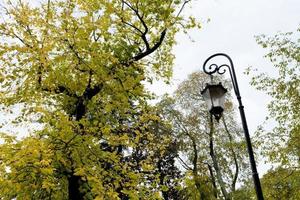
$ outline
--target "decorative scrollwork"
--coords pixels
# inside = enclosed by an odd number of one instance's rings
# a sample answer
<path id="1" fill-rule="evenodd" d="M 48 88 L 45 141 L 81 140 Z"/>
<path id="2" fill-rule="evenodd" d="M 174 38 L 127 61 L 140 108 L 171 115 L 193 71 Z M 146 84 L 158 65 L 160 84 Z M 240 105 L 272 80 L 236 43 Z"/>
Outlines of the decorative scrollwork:
<path id="1" fill-rule="evenodd" d="M 206 67 L 205 65 L 203 69 L 205 73 L 211 75 L 215 73 L 217 73 L 221 75 L 225 73 L 226 71 L 227 70 L 223 68 L 226 67 L 230 70 L 230 69 L 229 65 L 225 64 L 220 65 L 220 66 L 216 64 L 213 64 L 209 65 L 206 69 Z"/>
<path id="2" fill-rule="evenodd" d="M 212 75 L 213 74 L 218 70 L 219 66 L 216 64 L 212 64 L 207 67 L 209 68 L 205 68 L 205 65 L 203 69 L 206 74 Z"/>
<path id="3" fill-rule="evenodd" d="M 239 95 L 240 97 L 236 78 L 234 68 L 233 63 L 231 59 L 227 54 L 222 53 L 219 53 L 215 54 L 206 59 L 203 65 L 203 70 L 206 74 L 211 75 L 212 75 L 215 73 L 217 73 L 221 75 L 228 71 L 229 71 L 233 86 L 233 88 L 238 97 Z M 207 63 L 213 58 L 218 56 L 222 56 L 225 57 L 229 60 L 229 64 L 225 64 L 219 65 L 214 63 L 209 65 L 208 67 Z"/>
<path id="4" fill-rule="evenodd" d="M 221 75 L 225 73 L 226 71 L 225 67 L 227 67 L 230 72 L 230 68 L 229 65 L 225 64 L 224 64 L 220 66 L 219 65 L 217 72 L 217 73 Z"/>

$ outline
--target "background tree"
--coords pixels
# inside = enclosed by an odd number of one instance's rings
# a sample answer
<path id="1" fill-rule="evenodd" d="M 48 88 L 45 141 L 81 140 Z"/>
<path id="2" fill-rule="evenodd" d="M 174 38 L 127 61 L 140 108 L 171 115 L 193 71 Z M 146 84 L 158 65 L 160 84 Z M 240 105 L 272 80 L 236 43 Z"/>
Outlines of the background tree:
<path id="1" fill-rule="evenodd" d="M 292 170 L 284 168 L 278 167 L 279 168 L 269 170 L 263 177 L 262 179 L 262 183 L 264 190 L 264 194 L 266 198 L 267 199 L 271 199 L 278 200 L 283 199 L 294 200 L 299 199 L 300 191 L 299 193 L 300 183 L 300 175 L 299 171 Z"/>
<path id="2" fill-rule="evenodd" d="M 138 199 L 162 199 L 160 186 L 144 182 L 146 172 L 152 168 L 153 158 L 154 150 L 168 148 L 168 139 L 162 138 L 160 144 L 154 148 L 155 129 L 148 128 L 160 120 L 145 101 L 151 97 L 144 87 L 143 81 L 149 81 L 154 77 L 169 80 L 174 57 L 170 51 L 175 42 L 174 37 L 176 32 L 198 26 L 193 18 L 184 19 L 179 15 L 189 0 L 163 1 L 115 0 L 111 1 L 53 0 L 44 1 L 38 5 L 31 5 L 23 1 L 8 1 L 2 6 L 3 18 L 0 23 L 0 50 L 1 104 L 8 110 L 17 105 L 23 108 L 18 120 L 22 121 L 37 122 L 44 126 L 40 130 L 31 132 L 29 136 L 20 140 L 6 134 L 2 134 L 4 142 L 1 146 L 0 198 L 5 199 Z M 142 160 L 132 159 L 139 151 L 146 156 Z M 138 150 L 141 142 L 145 144 L 144 150 Z"/>
<path id="3" fill-rule="evenodd" d="M 226 103 L 226 110 L 222 119 L 218 122 L 211 118 L 208 112 L 203 98 L 201 94 L 201 89 L 203 89 L 206 83 L 210 83 L 210 77 L 200 72 L 195 72 L 190 75 L 187 80 L 181 83 L 175 92 L 173 97 L 165 97 L 160 104 L 162 109 L 162 115 L 172 122 L 173 128 L 173 136 L 179 140 L 180 152 L 178 159 L 182 165 L 186 170 L 187 179 L 191 179 L 193 184 L 186 184 L 195 187 L 198 194 L 195 198 L 200 199 L 209 199 L 218 198 L 231 199 L 236 187 L 238 179 L 243 180 L 241 174 L 245 173 L 244 176 L 247 177 L 246 169 L 247 165 L 245 162 L 246 150 L 244 144 L 241 130 L 234 119 L 234 112 L 229 97 Z M 216 82 L 220 81 L 219 77 L 216 77 Z"/>
<path id="4" fill-rule="evenodd" d="M 299 190 L 300 150 L 300 108 L 299 104 L 300 100 L 300 54 L 299 35 L 300 29 L 295 33 L 279 33 L 273 37 L 269 37 L 262 35 L 257 37 L 257 41 L 263 48 L 267 48 L 268 52 L 265 57 L 271 61 L 273 65 L 272 69 L 275 74 L 261 73 L 254 73 L 254 70 L 249 69 L 246 73 L 251 73 L 253 86 L 269 95 L 272 99 L 268 106 L 269 113 L 266 122 L 270 122 L 272 120 L 276 122 L 275 127 L 270 131 L 266 131 L 262 125 L 258 130 L 256 137 L 257 143 L 261 145 L 262 151 L 262 155 L 267 157 L 270 163 L 276 164 L 277 168 L 270 170 L 263 178 L 262 183 L 267 198 L 274 199 L 295 199 L 300 198 L 295 196 Z"/>
<path id="5" fill-rule="evenodd" d="M 253 76 L 252 83 L 257 89 L 265 92 L 272 97 L 272 100 L 268 106 L 270 119 L 275 119 L 277 123 L 275 128 L 270 132 L 268 133 L 261 131 L 259 137 L 263 137 L 265 142 L 264 146 L 267 154 L 272 162 L 279 162 L 283 165 L 299 166 L 300 158 L 300 148 L 299 144 L 300 134 L 300 105 L 299 107 L 300 97 L 299 91 L 300 83 L 300 64 L 300 49 L 299 42 L 296 37 L 298 36 L 291 33 L 283 33 L 269 38 L 264 35 L 257 37 L 257 41 L 263 47 L 269 49 L 269 53 L 265 56 L 273 63 L 274 68 L 276 71 L 276 75 L 272 77 L 272 76 L 265 73 Z"/>
<path id="6" fill-rule="evenodd" d="M 284 199 L 291 200 L 295 200 L 299 199 L 299 195 L 300 179 L 299 171 L 289 169 L 280 167 L 276 167 L 278 168 L 271 169 L 261 178 L 261 182 L 264 194 L 264 198 L 269 200 L 279 200 Z M 255 199 L 255 192 L 251 185 L 251 180 L 244 182 L 242 186 L 235 191 L 235 199 L 243 199 L 248 200 Z"/>

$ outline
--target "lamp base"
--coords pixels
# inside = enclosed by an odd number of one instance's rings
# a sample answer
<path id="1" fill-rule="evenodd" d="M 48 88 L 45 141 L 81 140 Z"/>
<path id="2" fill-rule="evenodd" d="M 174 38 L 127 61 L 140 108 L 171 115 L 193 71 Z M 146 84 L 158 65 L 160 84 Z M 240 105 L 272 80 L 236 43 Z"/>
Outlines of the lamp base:
<path id="1" fill-rule="evenodd" d="M 217 121 L 219 121 L 220 117 L 221 118 L 223 110 L 224 110 L 222 107 L 218 106 L 214 107 L 212 107 L 210 111 L 210 113 L 214 116 Z"/>

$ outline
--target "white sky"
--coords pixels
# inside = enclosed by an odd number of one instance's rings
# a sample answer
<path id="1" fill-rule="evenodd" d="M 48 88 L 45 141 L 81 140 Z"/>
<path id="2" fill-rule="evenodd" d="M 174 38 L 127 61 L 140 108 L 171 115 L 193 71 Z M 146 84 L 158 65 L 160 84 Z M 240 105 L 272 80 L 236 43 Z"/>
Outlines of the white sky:
<path id="1" fill-rule="evenodd" d="M 197 18 L 204 22 L 202 30 L 190 32 L 190 36 L 196 42 L 191 42 L 190 38 L 180 33 L 177 38 L 178 44 L 175 49 L 176 60 L 172 85 L 163 87 L 161 82 L 155 84 L 150 87 L 157 95 L 173 91 L 179 83 L 186 79 L 188 74 L 198 70 L 202 70 L 202 65 L 206 58 L 215 53 L 222 52 L 228 54 L 233 60 L 235 68 L 248 123 L 250 134 L 254 132 L 257 126 L 262 124 L 267 113 L 266 105 L 270 99 L 261 92 L 254 89 L 249 83 L 249 77 L 243 74 L 246 68 L 250 66 L 258 68 L 261 72 L 265 71 L 272 72 L 273 69 L 271 64 L 267 59 L 263 58 L 267 50 L 261 48 L 256 42 L 254 36 L 262 34 L 273 35 L 280 31 L 282 32 L 295 31 L 300 25 L 300 0 L 197 0 L 192 3 L 190 8 L 185 11 L 192 12 Z M 258 165 L 259 174 L 261 175 L 269 168 L 261 161 Z M 208 18 L 210 18 L 210 22 L 206 23 Z"/>

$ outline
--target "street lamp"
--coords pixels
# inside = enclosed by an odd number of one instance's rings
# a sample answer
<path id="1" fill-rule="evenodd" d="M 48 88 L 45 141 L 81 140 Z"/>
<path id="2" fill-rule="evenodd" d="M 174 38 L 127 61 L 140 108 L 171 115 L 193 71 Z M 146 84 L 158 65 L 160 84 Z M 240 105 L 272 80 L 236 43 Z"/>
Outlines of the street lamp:
<path id="1" fill-rule="evenodd" d="M 257 171 L 251 142 L 250 138 L 246 119 L 244 109 L 239 91 L 238 84 L 235 72 L 233 63 L 231 59 L 227 54 L 222 53 L 218 53 L 213 55 L 206 59 L 203 65 L 203 71 L 207 74 L 212 76 L 214 73 L 223 74 L 226 72 L 226 67 L 229 71 L 234 91 L 236 95 L 238 101 L 240 114 L 246 142 L 247 144 L 247 148 L 249 156 L 253 179 L 255 187 L 257 198 L 259 200 L 264 200 L 263 195 L 259 178 Z M 207 85 L 201 93 L 206 101 L 209 108 L 210 113 L 215 116 L 218 121 L 222 115 L 224 108 L 224 97 L 227 90 L 219 83 L 218 85 Z M 229 64 L 221 64 L 223 65 L 212 64 L 207 67 L 207 63 L 213 58 L 219 56 L 225 57 L 229 60 Z"/>

